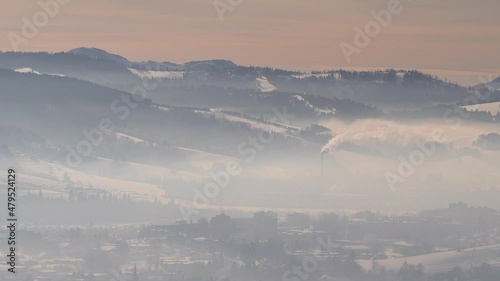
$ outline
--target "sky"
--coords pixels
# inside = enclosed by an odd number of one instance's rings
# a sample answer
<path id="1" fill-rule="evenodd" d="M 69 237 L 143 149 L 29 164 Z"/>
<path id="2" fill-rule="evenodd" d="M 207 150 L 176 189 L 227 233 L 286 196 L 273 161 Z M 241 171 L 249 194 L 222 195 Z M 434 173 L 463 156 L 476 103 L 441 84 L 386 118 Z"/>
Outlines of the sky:
<path id="1" fill-rule="evenodd" d="M 500 16 L 500 1 L 495 0 L 253 0 L 73 0 L 65 4 L 58 4 L 58 11 L 49 16 L 47 24 L 41 24 L 36 35 L 20 44 L 18 49 L 22 51 L 44 51 L 57 52 L 79 47 L 95 47 L 119 54 L 136 61 L 152 60 L 182 63 L 187 61 L 209 59 L 228 59 L 242 65 L 256 65 L 301 70 L 320 70 L 336 68 L 392 68 L 419 69 L 466 84 L 480 83 L 483 77 L 500 77 Z M 22 36 L 23 18 L 31 22 L 44 10 L 39 4 L 63 0 L 26 0 L 22 1 L 4 0 L 0 12 L 0 50 L 13 50 L 12 33 Z M 373 12 L 388 11 L 392 19 L 369 37 L 369 43 L 361 47 L 355 44 L 356 28 L 363 30 L 374 21 Z M 341 44 L 351 46 L 357 50 L 348 61 L 341 49 Z M 387 7 L 399 2 L 397 14 Z"/>

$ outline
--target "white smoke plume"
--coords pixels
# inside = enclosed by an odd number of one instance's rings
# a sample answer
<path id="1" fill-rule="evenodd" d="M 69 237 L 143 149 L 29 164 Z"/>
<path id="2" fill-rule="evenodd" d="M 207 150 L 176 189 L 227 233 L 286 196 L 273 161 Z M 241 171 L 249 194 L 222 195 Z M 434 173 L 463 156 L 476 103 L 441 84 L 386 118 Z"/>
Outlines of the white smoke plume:
<path id="1" fill-rule="evenodd" d="M 329 152 L 337 150 L 339 147 L 344 141 L 344 134 L 340 135 L 338 135 L 332 138 L 321 150 L 321 152 L 322 154 L 329 153 Z"/>
<path id="2" fill-rule="evenodd" d="M 327 153 L 338 150 L 343 143 L 350 143 L 362 146 L 381 146 L 388 145 L 401 147 L 405 147 L 413 144 L 417 140 L 425 138 L 414 131 L 410 130 L 389 122 L 366 121 L 359 124 L 359 123 L 351 126 L 345 131 L 342 132 L 334 137 L 321 149 L 321 153 Z"/>

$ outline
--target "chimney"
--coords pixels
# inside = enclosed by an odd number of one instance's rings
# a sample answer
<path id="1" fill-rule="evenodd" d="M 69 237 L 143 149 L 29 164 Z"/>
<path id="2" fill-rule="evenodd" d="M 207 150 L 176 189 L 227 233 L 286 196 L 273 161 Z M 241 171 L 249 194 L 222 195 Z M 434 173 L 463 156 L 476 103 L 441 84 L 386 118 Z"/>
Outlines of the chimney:
<path id="1" fill-rule="evenodd" d="M 322 152 L 321 155 L 321 163 L 320 172 L 320 176 L 323 177 L 324 171 L 324 154 L 326 153 Z"/>

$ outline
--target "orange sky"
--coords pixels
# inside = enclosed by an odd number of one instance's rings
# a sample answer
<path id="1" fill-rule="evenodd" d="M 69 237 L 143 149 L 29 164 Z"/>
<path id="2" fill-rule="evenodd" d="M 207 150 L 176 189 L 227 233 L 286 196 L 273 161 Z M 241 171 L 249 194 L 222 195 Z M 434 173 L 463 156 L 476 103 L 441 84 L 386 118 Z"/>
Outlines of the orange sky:
<path id="1" fill-rule="evenodd" d="M 393 16 L 389 25 L 383 29 L 360 54 L 353 55 L 351 63 L 347 62 L 339 46 L 343 42 L 353 44 L 356 26 L 362 28 L 373 19 L 370 12 L 386 9 L 389 2 L 399 0 L 244 0 L 226 13 L 222 22 L 215 10 L 213 0 L 73 0 L 60 6 L 60 10 L 54 17 L 50 17 L 48 24 L 39 28 L 38 34 L 19 47 L 23 51 L 63 51 L 82 46 L 102 48 L 110 52 L 120 54 L 132 60 L 157 60 L 181 63 L 185 61 L 216 58 L 229 59 L 243 65 L 256 65 L 305 70 L 312 70 L 342 67 L 387 67 L 462 71 L 459 76 L 466 73 L 487 73 L 500 74 L 500 0 L 401 0 L 402 12 Z M 13 50 L 7 35 L 13 32 L 21 35 L 22 18 L 32 19 L 37 12 L 43 11 L 36 0 L 5 0 L 0 11 L 0 50 Z M 215 0 L 223 3 L 238 2 L 237 0 Z M 55 0 L 39 0 L 45 2 Z"/>

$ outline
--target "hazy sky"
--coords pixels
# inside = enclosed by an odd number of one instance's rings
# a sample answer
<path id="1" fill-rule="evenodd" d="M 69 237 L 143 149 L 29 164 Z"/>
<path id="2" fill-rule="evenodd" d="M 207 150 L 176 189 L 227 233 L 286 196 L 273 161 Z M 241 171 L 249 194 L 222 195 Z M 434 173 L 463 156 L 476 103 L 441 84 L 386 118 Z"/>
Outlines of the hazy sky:
<path id="1" fill-rule="evenodd" d="M 339 48 L 341 42 L 353 44 L 356 26 L 362 28 L 373 19 L 369 11 L 386 10 L 389 0 L 244 0 L 231 11 L 226 12 L 222 22 L 215 10 L 213 0 L 73 0 L 61 9 L 38 34 L 20 49 L 24 51 L 63 51 L 82 46 L 102 48 L 114 53 L 119 53 L 133 60 L 155 60 L 181 62 L 192 60 L 219 58 L 230 59 L 242 65 L 262 65 L 303 70 L 324 69 L 338 67 L 388 67 L 462 71 L 457 75 L 465 75 L 470 72 L 500 73 L 500 0 L 401 0 L 403 11 L 392 19 L 361 53 L 353 55 L 351 64 L 347 62 Z M 7 36 L 9 32 L 21 33 L 23 17 L 31 19 L 35 13 L 41 10 L 37 0 L 3 1 L 0 13 L 0 50 L 12 50 Z M 220 0 L 220 2 L 238 2 L 238 0 Z"/>

